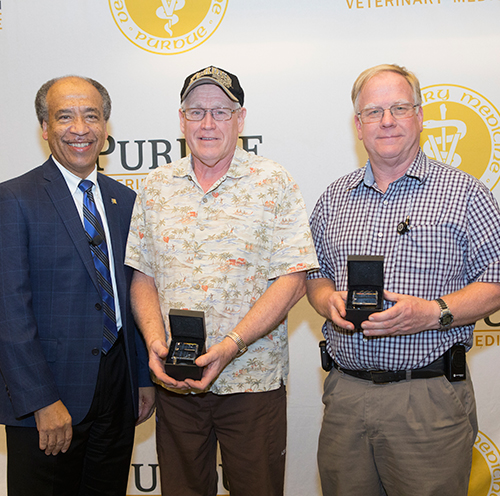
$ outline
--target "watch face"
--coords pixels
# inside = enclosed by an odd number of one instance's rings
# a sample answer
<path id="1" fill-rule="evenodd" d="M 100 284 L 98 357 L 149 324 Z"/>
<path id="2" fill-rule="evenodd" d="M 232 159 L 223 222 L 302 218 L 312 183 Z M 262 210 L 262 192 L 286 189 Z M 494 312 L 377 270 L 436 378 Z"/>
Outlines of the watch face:
<path id="1" fill-rule="evenodd" d="M 453 316 L 450 314 L 446 314 L 441 317 L 440 322 L 442 326 L 446 326 L 450 325 L 453 321 Z"/>

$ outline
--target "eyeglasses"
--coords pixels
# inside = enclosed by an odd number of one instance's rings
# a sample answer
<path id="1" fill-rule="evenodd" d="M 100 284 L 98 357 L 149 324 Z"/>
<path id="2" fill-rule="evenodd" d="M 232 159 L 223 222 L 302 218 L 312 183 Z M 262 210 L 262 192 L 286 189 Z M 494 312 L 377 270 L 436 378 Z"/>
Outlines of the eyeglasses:
<path id="1" fill-rule="evenodd" d="M 199 121 L 203 120 L 206 114 L 210 113 L 215 121 L 227 121 L 231 119 L 233 113 L 238 112 L 240 108 L 233 110 L 229 108 L 222 108 L 207 109 L 199 108 L 191 108 L 183 110 L 185 117 L 189 121 Z"/>
<path id="2" fill-rule="evenodd" d="M 406 104 L 395 104 L 390 107 L 385 109 L 381 107 L 376 107 L 364 109 L 357 114 L 363 124 L 370 123 L 380 122 L 383 117 L 385 110 L 389 110 L 392 116 L 397 119 L 403 119 L 408 118 L 414 115 L 413 110 L 421 105 L 417 104 L 413 105 L 413 104 L 408 103 Z"/>

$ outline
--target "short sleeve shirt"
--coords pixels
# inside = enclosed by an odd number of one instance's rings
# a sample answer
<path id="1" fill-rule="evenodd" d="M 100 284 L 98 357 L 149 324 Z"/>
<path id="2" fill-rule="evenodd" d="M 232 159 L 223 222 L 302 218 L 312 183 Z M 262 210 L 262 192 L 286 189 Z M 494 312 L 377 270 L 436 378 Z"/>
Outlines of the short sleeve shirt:
<path id="1" fill-rule="evenodd" d="M 500 213 L 497 202 L 484 184 L 463 171 L 427 158 L 420 150 L 415 160 L 403 176 L 389 185 L 385 193 L 376 186 L 370 164 L 332 183 L 318 201 L 310 220 L 320 267 L 320 271 L 308 274 L 308 278 L 328 278 L 334 281 L 338 291 L 347 290 L 347 255 L 376 255 L 384 257 L 384 288 L 392 292 L 411 295 L 430 300 L 450 294 L 474 282 L 500 282 Z M 425 366 L 439 357 L 455 343 L 463 343 L 471 347 L 474 324 L 454 328 L 444 331 L 433 329 L 412 335 L 377 338 L 365 338 L 361 332 L 353 332 L 336 327 L 328 320 L 323 327 L 329 352 L 341 366 L 349 369 L 368 370 L 406 370 Z M 398 224 L 408 221 L 409 231 L 398 235 Z M 395 303 L 385 301 L 384 308 L 388 308 Z"/>
<path id="2" fill-rule="evenodd" d="M 204 194 L 193 171 L 190 156 L 159 168 L 148 175 L 138 195 L 132 218 L 126 258 L 127 264 L 155 279 L 166 329 L 168 329 L 168 313 L 171 308 L 205 311 L 207 348 L 221 341 L 242 319 L 276 277 L 318 267 L 304 203 L 298 186 L 281 165 L 237 148 L 228 172 Z M 266 391 L 278 388 L 288 374 L 288 345 L 286 319 L 273 331 L 250 345 L 248 352 L 232 361 L 222 372 L 210 389 L 218 394 Z"/>

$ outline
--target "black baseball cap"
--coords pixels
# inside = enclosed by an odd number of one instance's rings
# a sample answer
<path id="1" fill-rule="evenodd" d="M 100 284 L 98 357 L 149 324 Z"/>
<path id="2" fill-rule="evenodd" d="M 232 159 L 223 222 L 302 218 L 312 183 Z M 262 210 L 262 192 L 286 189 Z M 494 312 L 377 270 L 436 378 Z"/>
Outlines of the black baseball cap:
<path id="1" fill-rule="evenodd" d="M 196 87 L 205 84 L 214 84 L 220 87 L 232 101 L 237 102 L 242 106 L 244 102 L 244 92 L 240 85 L 237 77 L 229 72 L 213 66 L 210 66 L 194 73 L 186 78 L 180 94 L 181 98 L 181 103 L 185 100 L 188 94 Z"/>

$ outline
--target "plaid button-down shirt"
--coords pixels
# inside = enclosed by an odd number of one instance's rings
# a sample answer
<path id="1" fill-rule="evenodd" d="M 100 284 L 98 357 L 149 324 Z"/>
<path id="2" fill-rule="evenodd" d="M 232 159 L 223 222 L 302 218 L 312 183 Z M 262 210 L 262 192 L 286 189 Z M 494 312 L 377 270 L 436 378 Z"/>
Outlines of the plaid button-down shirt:
<path id="1" fill-rule="evenodd" d="M 376 185 L 370 163 L 332 183 L 320 198 L 312 214 L 310 221 L 320 267 L 319 271 L 309 274 L 309 278 L 328 278 L 334 281 L 337 291 L 347 290 L 347 255 L 384 255 L 384 288 L 392 292 L 411 295 L 430 300 L 452 293 L 474 282 L 500 282 L 500 210 L 491 192 L 479 181 L 462 171 L 430 159 L 420 150 L 417 157 L 404 176 L 389 185 L 385 194 Z M 406 370 L 425 366 L 439 357 L 455 343 L 465 343 L 470 349 L 474 325 L 455 327 L 447 331 L 429 330 L 412 335 L 371 338 L 365 338 L 361 332 L 352 332 L 338 327 L 328 320 L 323 327 L 329 352 L 341 366 L 350 369 Z M 397 225 L 409 218 L 409 231 L 401 236 L 397 232 Z M 395 303 L 384 301 L 384 309 L 388 308 Z"/>

